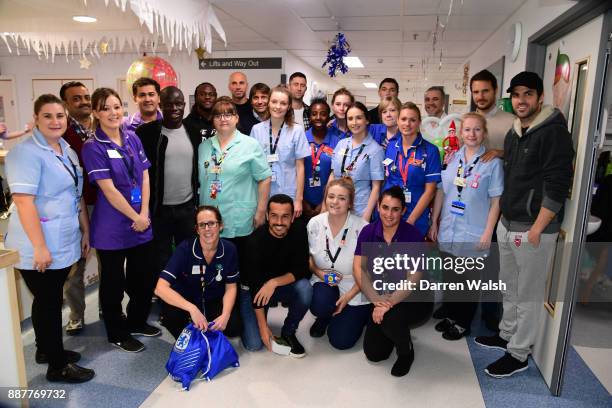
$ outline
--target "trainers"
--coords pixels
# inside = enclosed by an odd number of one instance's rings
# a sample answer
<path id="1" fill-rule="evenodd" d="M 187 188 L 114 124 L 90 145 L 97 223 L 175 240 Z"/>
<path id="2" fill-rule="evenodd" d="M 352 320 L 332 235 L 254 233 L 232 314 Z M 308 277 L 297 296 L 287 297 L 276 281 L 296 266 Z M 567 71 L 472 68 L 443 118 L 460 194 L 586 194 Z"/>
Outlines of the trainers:
<path id="1" fill-rule="evenodd" d="M 66 366 L 61 369 L 56 369 L 49 367 L 46 374 L 46 379 L 51 382 L 81 383 L 86 382 L 92 379 L 95 375 L 94 370 L 85 368 L 69 362 Z"/>
<path id="2" fill-rule="evenodd" d="M 458 324 L 455 323 L 448 329 L 444 332 L 443 331 L 442 337 L 447 340 L 453 341 L 458 340 L 470 334 L 470 330 L 464 328 Z"/>
<path id="3" fill-rule="evenodd" d="M 414 360 L 414 349 L 411 343 L 411 348 L 409 353 L 405 355 L 399 355 L 391 370 L 391 375 L 396 377 L 400 377 L 406 375 L 410 370 L 412 364 Z"/>
<path id="4" fill-rule="evenodd" d="M 486 348 L 497 349 L 505 351 L 507 347 L 508 341 L 505 340 L 498 335 L 493 336 L 480 336 L 475 338 L 475 343 Z"/>
<path id="5" fill-rule="evenodd" d="M 450 329 L 455 323 L 454 321 L 448 318 L 445 318 L 434 326 L 435 330 L 439 332 L 444 332 Z"/>
<path id="6" fill-rule="evenodd" d="M 70 350 L 64 350 L 64 355 L 67 363 L 74 363 L 78 362 L 81 358 L 80 353 Z M 37 349 L 35 355 L 35 360 L 37 364 L 48 364 L 48 358 L 47 354 Z"/>
<path id="7" fill-rule="evenodd" d="M 144 350 L 145 348 L 144 344 L 138 340 L 132 337 L 129 337 L 123 341 L 110 343 L 124 351 L 129 352 L 136 353 Z"/>
<path id="8" fill-rule="evenodd" d="M 311 337 L 318 338 L 322 337 L 325 333 L 328 325 L 328 321 L 318 318 L 317 318 L 310 328 L 309 332 Z"/>
<path id="9" fill-rule="evenodd" d="M 305 357 L 306 353 L 304 348 L 298 340 L 294 333 L 293 335 L 283 335 L 281 336 L 287 343 L 291 348 L 289 355 L 293 357 L 300 358 Z"/>
<path id="10" fill-rule="evenodd" d="M 137 330 L 132 330 L 130 334 L 132 335 L 149 337 L 153 337 L 160 336 L 162 331 L 158 328 L 154 326 L 145 323 L 145 324 L 141 329 Z"/>
<path id="11" fill-rule="evenodd" d="M 515 358 L 509 353 L 505 353 L 505 355 L 493 363 L 488 366 L 484 371 L 489 375 L 496 378 L 502 378 L 511 376 L 514 374 L 528 369 L 528 362 L 527 360 L 523 362 Z"/>
<path id="12" fill-rule="evenodd" d="M 443 319 L 449 316 L 445 306 L 443 305 L 442 304 L 432 315 L 432 317 L 435 319 Z"/>
<path id="13" fill-rule="evenodd" d="M 83 319 L 79 319 L 75 320 L 69 320 L 69 321 L 66 327 L 66 334 L 71 336 L 76 335 L 78 335 L 83 330 L 84 322 L 83 324 Z"/>

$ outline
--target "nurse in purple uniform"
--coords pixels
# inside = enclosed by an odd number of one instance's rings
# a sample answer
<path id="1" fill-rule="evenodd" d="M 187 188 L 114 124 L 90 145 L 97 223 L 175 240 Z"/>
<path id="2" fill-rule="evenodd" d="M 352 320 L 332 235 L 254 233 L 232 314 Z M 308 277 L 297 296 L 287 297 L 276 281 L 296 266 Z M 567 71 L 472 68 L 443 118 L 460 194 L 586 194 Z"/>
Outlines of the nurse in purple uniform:
<path id="1" fill-rule="evenodd" d="M 140 140 L 122 131 L 123 107 L 117 91 L 107 88 L 99 88 L 92 94 L 92 106 L 96 129 L 94 138 L 87 140 L 83 147 L 82 156 L 90 181 L 98 184 L 97 201 L 91 218 L 91 246 L 97 249 L 101 265 L 100 288 L 100 300 L 109 342 L 126 352 L 138 352 L 144 350 L 144 345 L 132 336 L 138 335 L 151 337 L 161 335 L 160 329 L 147 324 L 153 290 L 156 280 L 152 249 L 152 233 L 148 211 L 150 195 L 148 169 L 150 164 L 143 150 Z M 122 302 L 124 291 L 130 298 L 126 311 L 127 318 L 123 316 Z"/>

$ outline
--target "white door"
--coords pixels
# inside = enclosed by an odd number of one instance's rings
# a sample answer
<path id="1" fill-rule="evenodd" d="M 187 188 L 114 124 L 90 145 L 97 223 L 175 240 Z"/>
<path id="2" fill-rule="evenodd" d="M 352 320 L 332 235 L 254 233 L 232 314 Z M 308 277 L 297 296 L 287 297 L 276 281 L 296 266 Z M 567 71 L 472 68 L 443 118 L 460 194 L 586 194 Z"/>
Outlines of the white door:
<path id="1" fill-rule="evenodd" d="M 0 122 L 5 122 L 9 131 L 22 130 L 26 123 L 20 124 L 17 121 L 16 103 L 14 91 L 14 84 L 12 79 L 0 79 Z M 4 148 L 8 149 L 15 144 L 18 143 L 18 139 L 16 140 L 4 141 Z"/>

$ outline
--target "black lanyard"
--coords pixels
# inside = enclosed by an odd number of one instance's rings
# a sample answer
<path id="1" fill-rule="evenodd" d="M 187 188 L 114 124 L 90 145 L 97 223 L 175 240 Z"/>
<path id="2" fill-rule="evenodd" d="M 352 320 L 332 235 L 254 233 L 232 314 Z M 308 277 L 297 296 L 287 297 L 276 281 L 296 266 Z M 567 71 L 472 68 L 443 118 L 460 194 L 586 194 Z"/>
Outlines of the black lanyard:
<path id="1" fill-rule="evenodd" d="M 337 249 L 335 253 L 336 254 L 332 256 L 329 244 L 329 239 L 327 235 L 326 233 L 326 252 L 330 259 L 331 263 L 331 269 L 335 269 L 334 268 L 335 263 L 338 258 L 347 235 L 349 228 L 345 228 L 343 232 L 340 245 Z"/>
<path id="2" fill-rule="evenodd" d="M 463 163 L 463 162 L 461 158 L 459 160 L 459 165 L 457 169 L 457 177 L 467 179 L 478 162 L 480 158 L 480 156 L 478 156 L 474 161 L 468 168 L 464 175 L 463 173 L 462 175 Z M 458 200 L 460 201 L 463 188 L 463 186 L 457 185 L 458 196 Z M 462 176 L 465 175 L 465 177 Z"/>
<path id="3" fill-rule="evenodd" d="M 365 147 L 365 144 L 362 144 L 355 158 L 354 158 L 346 169 L 348 171 L 352 171 L 356 163 L 359 158 Z M 343 175 L 344 177 L 345 171 L 345 165 L 348 154 L 348 150 L 347 152 L 346 150 L 341 164 L 341 175 Z M 348 149 L 350 148 L 352 152 L 352 143 L 350 140 L 350 145 L 346 148 Z"/>
<path id="4" fill-rule="evenodd" d="M 226 156 L 231 149 L 234 145 L 233 145 L 229 147 L 224 151 L 218 161 L 217 159 L 216 148 L 214 153 L 211 158 L 215 164 L 215 167 L 221 168 L 220 167 L 224 160 Z"/>
<path id="5" fill-rule="evenodd" d="M 284 121 L 282 124 L 280 128 L 279 129 L 278 134 L 275 140 L 275 142 L 273 145 L 272 138 L 272 122 L 270 121 L 269 133 L 270 153 L 271 154 L 275 154 L 280 137 L 282 129 L 284 125 Z"/>
<path id="6" fill-rule="evenodd" d="M 72 177 L 75 187 L 77 197 L 81 196 L 80 195 L 78 191 L 78 175 L 76 165 L 74 164 L 70 158 L 68 158 L 69 161 L 72 167 L 72 172 L 59 156 L 56 156 L 62 165 L 70 175 Z"/>
<path id="7" fill-rule="evenodd" d="M 134 186 L 138 185 L 136 176 L 134 166 L 135 168 L 135 160 L 131 153 L 131 149 L 127 145 L 126 150 L 127 151 L 130 158 L 129 162 L 123 153 L 122 155 L 116 148 L 114 150 L 118 153 L 125 165 L 129 173 L 129 175 Z"/>

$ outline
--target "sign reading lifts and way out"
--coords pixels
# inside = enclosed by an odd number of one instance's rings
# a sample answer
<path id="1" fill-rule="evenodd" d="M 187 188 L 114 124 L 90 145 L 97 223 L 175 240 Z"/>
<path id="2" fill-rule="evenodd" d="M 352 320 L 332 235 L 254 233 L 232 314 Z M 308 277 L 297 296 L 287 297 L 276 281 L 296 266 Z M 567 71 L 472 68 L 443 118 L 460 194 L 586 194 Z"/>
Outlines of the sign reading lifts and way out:
<path id="1" fill-rule="evenodd" d="M 203 70 L 224 69 L 282 69 L 282 58 L 278 57 L 269 57 L 267 58 L 213 58 L 199 59 L 199 69 Z"/>

